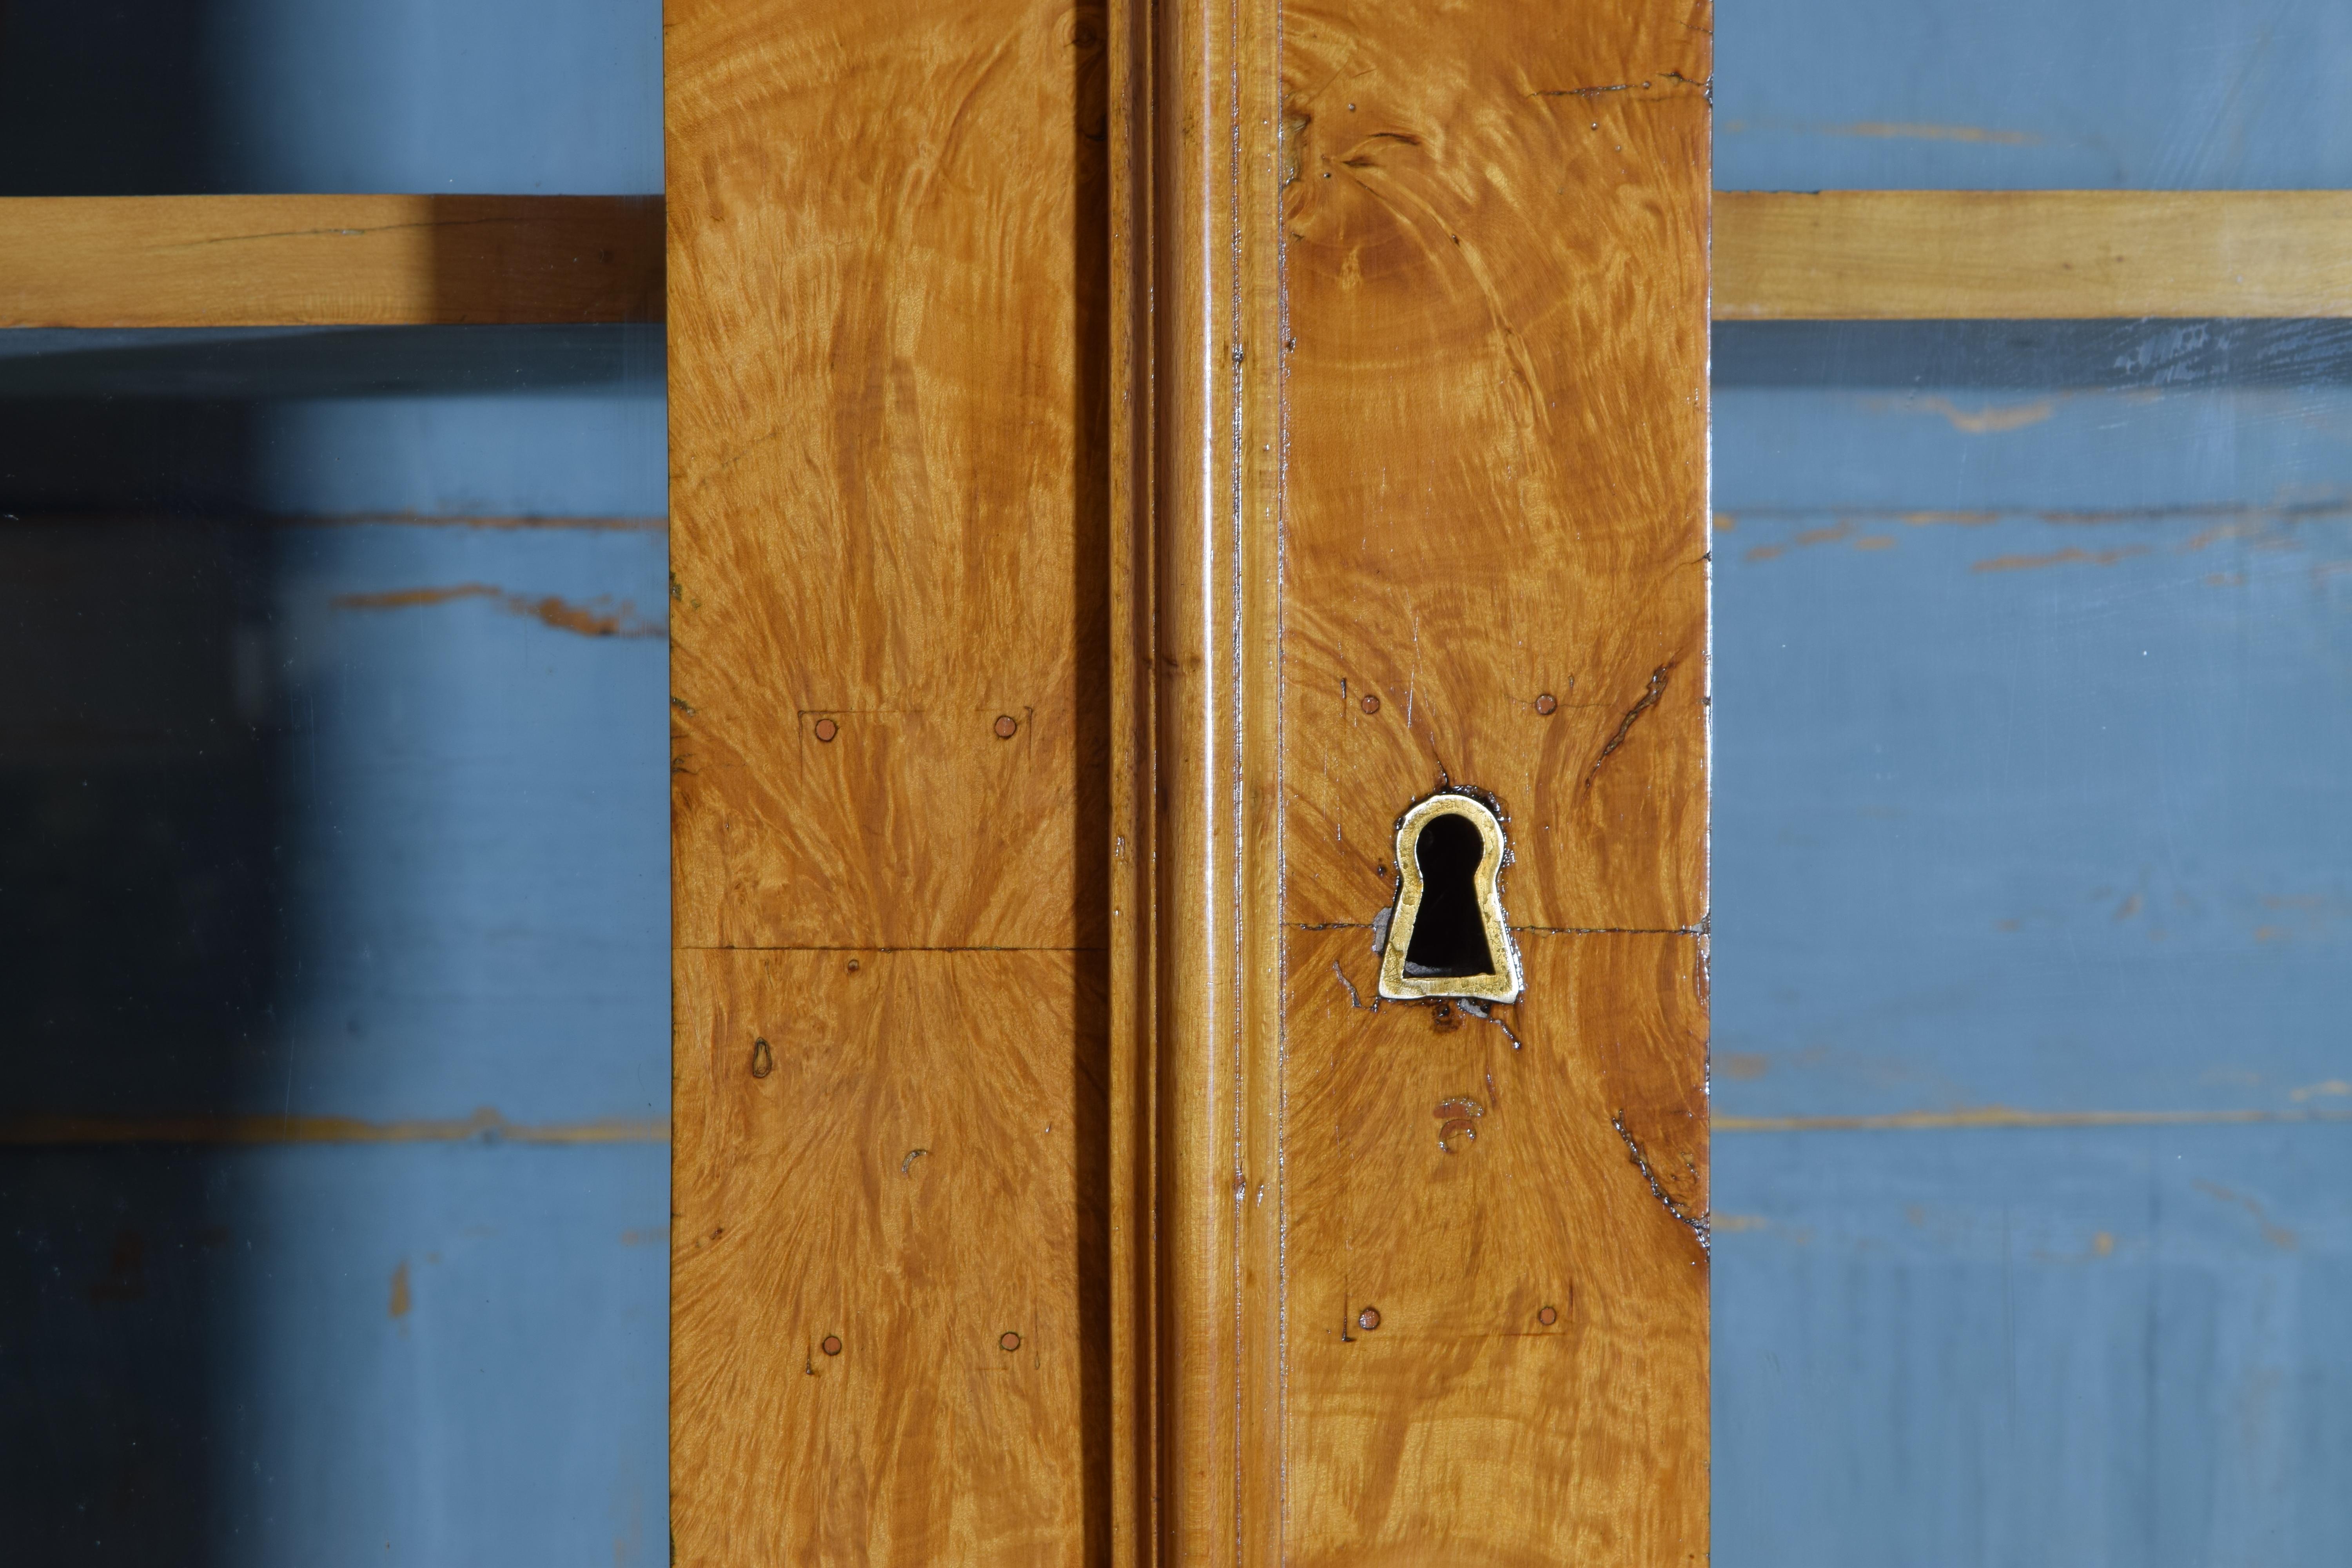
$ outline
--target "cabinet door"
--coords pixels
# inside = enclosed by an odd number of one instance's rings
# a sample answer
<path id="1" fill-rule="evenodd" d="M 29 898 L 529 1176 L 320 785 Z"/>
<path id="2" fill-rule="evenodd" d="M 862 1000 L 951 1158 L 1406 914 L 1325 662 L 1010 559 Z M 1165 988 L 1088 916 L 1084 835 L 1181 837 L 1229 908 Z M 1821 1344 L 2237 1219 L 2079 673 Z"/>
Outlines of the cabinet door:
<path id="1" fill-rule="evenodd" d="M 1608 0 L 1564 15 L 1498 4 L 1428 9 L 1300 4 L 822 7 L 762 0 L 670 0 L 668 27 L 676 1015 L 673 1521 L 680 1563 L 1686 1563 L 1706 1555 L 1705 995 L 1706 6 Z M 1494 812 L 1508 853 L 1494 883 L 1525 984 L 1516 1000 L 1381 995 L 1402 813 L 1446 790 Z"/>

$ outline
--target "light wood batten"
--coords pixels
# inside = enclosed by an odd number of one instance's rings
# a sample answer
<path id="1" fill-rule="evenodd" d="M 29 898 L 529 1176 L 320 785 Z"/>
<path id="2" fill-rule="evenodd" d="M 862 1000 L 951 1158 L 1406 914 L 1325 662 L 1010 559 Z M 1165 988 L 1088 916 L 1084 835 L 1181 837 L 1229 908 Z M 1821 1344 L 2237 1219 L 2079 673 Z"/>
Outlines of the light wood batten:
<path id="1" fill-rule="evenodd" d="M 1842 191 L 1815 193 L 1717 193 L 1714 209 L 1714 315 L 1717 320 L 1977 320 L 2183 318 L 2338 318 L 2352 315 L 2352 192 Z"/>
<path id="2" fill-rule="evenodd" d="M 663 225 L 661 197 L 362 195 L 0 198 L 0 327 L 151 328 L 656 321 L 662 318 Z"/>
<path id="3" fill-rule="evenodd" d="M 661 203 L 655 197 L 349 195 L 0 198 L 0 327 L 146 327 L 599 322 L 661 320 Z M 1715 195 L 1713 314 L 1718 321 L 2198 318 L 2339 318 L 2352 315 L 2352 192 L 1845 191 L 1815 193 L 1726 192 Z"/>

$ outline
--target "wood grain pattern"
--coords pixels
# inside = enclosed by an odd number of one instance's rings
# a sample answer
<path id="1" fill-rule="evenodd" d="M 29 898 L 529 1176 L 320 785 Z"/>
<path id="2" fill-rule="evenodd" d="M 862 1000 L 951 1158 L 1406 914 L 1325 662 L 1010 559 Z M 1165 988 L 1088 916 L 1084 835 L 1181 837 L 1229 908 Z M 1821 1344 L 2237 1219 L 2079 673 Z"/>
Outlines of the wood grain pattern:
<path id="1" fill-rule="evenodd" d="M 1492 792 L 1509 819 L 1517 858 L 1506 890 L 1513 923 L 1545 928 L 1688 929 L 1704 918 L 1706 183 L 1706 46 L 1676 9 L 1617 3 L 1570 29 L 1539 14 L 1461 34 L 1451 19 L 1417 27 L 1305 5 L 1292 6 L 1294 113 L 1307 121 L 1291 204 L 1291 588 L 1286 622 L 1289 714 L 1288 916 L 1300 922 L 1367 921 L 1391 900 L 1394 820 L 1408 804 L 1448 780 Z"/>
<path id="2" fill-rule="evenodd" d="M 2352 314 L 2352 192 L 1841 191 L 1813 194 L 1722 193 L 1716 201 L 1716 317 L 1724 320 L 2074 319 L 2160 317 L 2342 317 Z"/>
<path id="3" fill-rule="evenodd" d="M 1159 11 L 1157 595 L 1160 965 L 1162 1559 L 1188 1563 L 1694 1562 L 1706 1554 L 1704 1071 L 1707 9 L 1622 0 L 1566 18 L 1503 5 L 1435 13 L 1294 0 L 1273 12 L 1169 5 Z M 1523 1004 L 1468 1021 L 1456 1005 L 1376 1006 L 1370 919 L 1391 898 L 1391 833 L 1407 805 L 1449 782 L 1495 792 L 1515 838 L 1506 904 L 1533 950 Z M 1542 1340 L 1518 1320 L 1561 1298 Z"/>
<path id="4" fill-rule="evenodd" d="M 1287 1563 L 1699 1563 L 1707 1555 L 1704 926 L 1706 911 L 1706 267 L 1709 11 L 1680 0 L 1617 0 L 1565 13 L 1499 5 L 1425 15 L 1344 0 L 1287 0 L 1284 67 L 1297 150 L 1286 195 L 1289 326 L 1284 727 L 1288 993 L 1284 1041 Z M 1444 784 L 1492 792 L 1513 845 L 1502 893 L 1527 965 L 1522 1000 L 1483 1021 L 1453 1004 L 1380 1005 L 1370 922 L 1394 897 L 1394 825 L 1406 805 Z"/>
<path id="5" fill-rule="evenodd" d="M 1292 0 L 1276 8 L 1169 5 L 1156 10 L 1154 482 L 1158 940 L 1161 1560 L 1182 1563 L 1693 1563 L 1707 1552 L 1705 1194 L 1706 90 L 1711 16 L 1705 5 L 1616 0 L 1570 15 L 1498 5 L 1431 11 Z M 1371 919 L 1393 897 L 1393 825 L 1412 802 L 1447 783 L 1495 793 L 1516 846 L 1503 894 L 1529 952 L 1527 997 L 1480 1020 L 1450 1005 L 1377 1005 Z"/>
<path id="6" fill-rule="evenodd" d="M 657 321 L 663 315 L 659 198 L 386 195 L 0 198 L 0 326 L 147 327 Z M 1727 192 L 1716 195 L 1713 311 L 1717 320 L 2088 319 L 2158 317 L 2342 318 L 2352 311 L 2352 195 L 2344 192 L 1849 191 L 1819 193 Z"/>
<path id="7" fill-rule="evenodd" d="M 1103 1556 L 1107 1400 L 1100 1296 L 1104 1184 L 1101 987 L 1096 964 L 1071 953 L 682 953 L 677 969 L 673 1265 L 673 1524 L 680 1563 L 1087 1563 Z"/>
<path id="8" fill-rule="evenodd" d="M 660 197 L 367 195 L 0 198 L 0 327 L 142 328 L 333 324 L 558 323 L 659 321 L 662 311 L 662 205 Z"/>
<path id="9" fill-rule="evenodd" d="M 679 1561 L 1417 1562 L 1465 1543 L 1496 1563 L 1606 1547 L 1625 1562 L 1683 1561 L 1704 1552 L 1703 1109 L 1706 8 L 1620 0 L 1565 25 L 1504 8 L 1439 18 L 1313 5 L 1122 6 L 1108 122 L 1092 14 L 990 6 L 829 16 L 764 0 L 676 0 L 668 31 L 678 991 L 674 1447 Z M 1515 1017 L 1561 1036 L 1497 1073 L 1502 1184 L 1429 1188 L 1430 1096 L 1465 1093 L 1407 1034 L 1459 1016 L 1337 1005 L 1386 883 L 1361 844 L 1444 777 L 1503 793 L 1517 833 L 1516 922 L 1648 933 L 1550 938 Z M 1307 1316 L 1360 1271 L 1407 1317 L 1374 1360 L 1324 1364 Z M 1486 1341 L 1532 1267 L 1563 1279 L 1573 1361 L 1515 1360 Z M 963 1359 L 982 1315 L 1024 1301 L 1053 1347 L 1016 1404 Z M 957 1129 L 937 1226 L 900 1215 L 918 1121 Z M 1387 740 L 1312 707 L 1341 683 L 1397 710 Z M 867 1337 L 881 1347 L 872 1380 L 833 1405 L 812 1387 Z M 1465 1264 L 1447 1200 L 1468 1200 L 1496 1267 Z M 1507 712 L 1541 681 L 1606 711 Z M 1139 170 L 1107 206 L 1098 153 L 1107 134 Z M 1614 1421 L 1591 1391 L 1627 1375 L 1643 1387 Z"/>
<path id="10" fill-rule="evenodd" d="M 1289 1162 L 1290 1563 L 1306 1565 L 1422 1563 L 1441 1545 L 1447 1560 L 1502 1563 L 1703 1563 L 1706 1553 L 1707 1257 L 1697 1224 L 1706 1211 L 1706 1020 L 1697 937 L 1523 935 L 1528 994 L 1507 1025 L 1372 999 L 1378 960 L 1362 931 L 1298 933 L 1290 952 Z"/>
<path id="11" fill-rule="evenodd" d="M 1108 1554 L 1111 1525 L 1105 1071 L 1108 809 L 1105 84 L 1099 14 L 1028 0 L 825 8 L 766 0 L 670 0 L 665 48 L 669 174 L 676 1104 L 672 1447 L 676 1561 L 682 1564 L 1096 1563 Z"/>
<path id="12" fill-rule="evenodd" d="M 1103 98 L 1097 14 L 1013 0 L 948 12 L 911 3 L 837 15 L 780 4 L 677 0 L 669 9 L 674 689 L 677 693 L 676 922 L 685 945 L 1100 946 L 1103 942 L 1106 679 Z"/>

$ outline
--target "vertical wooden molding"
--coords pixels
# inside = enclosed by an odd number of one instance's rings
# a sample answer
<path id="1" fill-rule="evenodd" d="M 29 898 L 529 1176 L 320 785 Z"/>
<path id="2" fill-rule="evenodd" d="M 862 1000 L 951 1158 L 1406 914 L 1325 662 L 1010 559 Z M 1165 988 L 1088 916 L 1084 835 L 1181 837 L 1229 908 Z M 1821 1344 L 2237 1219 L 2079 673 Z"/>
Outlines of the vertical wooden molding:
<path id="1" fill-rule="evenodd" d="M 1175 1565 L 1272 1561 L 1279 1554 L 1278 1513 L 1270 1489 L 1279 1470 L 1278 1227 L 1261 1197 L 1276 1177 L 1274 1058 L 1279 1034 L 1279 284 L 1276 10 L 1264 1 L 1162 0 L 1151 34 L 1154 94 L 1150 142 L 1155 359 L 1154 506 L 1157 663 L 1159 1181 L 1161 1560 Z"/>
<path id="2" fill-rule="evenodd" d="M 1112 1536 L 1113 1568 L 1148 1568 L 1158 1539 L 1157 1185 L 1157 822 L 1155 507 L 1155 355 L 1151 147 L 1153 103 L 1151 0 L 1111 0 L 1107 9 L 1109 91 L 1109 425 L 1110 760 L 1108 1085 Z"/>

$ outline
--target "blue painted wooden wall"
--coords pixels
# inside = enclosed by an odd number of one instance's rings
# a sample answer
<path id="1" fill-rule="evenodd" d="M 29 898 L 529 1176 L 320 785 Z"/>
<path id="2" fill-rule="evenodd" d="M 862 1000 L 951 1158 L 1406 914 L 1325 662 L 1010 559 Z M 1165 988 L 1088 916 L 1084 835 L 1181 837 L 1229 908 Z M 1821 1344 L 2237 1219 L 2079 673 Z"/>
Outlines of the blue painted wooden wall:
<path id="1" fill-rule="evenodd" d="M 37 1563 L 660 1563 L 666 1548 L 667 961 L 664 460 L 658 336 L 619 330 L 0 335 L 0 876 L 6 1113 L 356 1118 L 394 1141 L 0 1152 L 0 1514 Z M 2342 1562 L 2352 1558 L 2352 332 L 2310 324 L 1727 327 L 1716 342 L 1716 1551 L 1732 1567 Z M 143 2 L 14 13 L 0 60 L 0 190 L 658 190 L 658 25 L 655 0 L 417 0 L 375 7 Z M 2333 3 L 1748 1 L 1718 12 L 1718 184 L 1727 186 L 2352 186 L 2352 11 Z"/>
<path id="2" fill-rule="evenodd" d="M 2352 335 L 2339 322 L 1720 327 L 1716 362 L 1715 1342 L 1717 1561 L 1729 1568 L 2352 1562 Z M 1718 7 L 1717 183 L 1720 187 L 2352 187 L 2352 98 L 2311 87 L 2352 69 L 2352 7 L 2318 0 L 2263 4 L 2030 0 L 1918 6 L 1839 0 L 1737 0 Z"/>
<path id="3" fill-rule="evenodd" d="M 0 1113 L 258 1118 L 311 1140 L 232 1148 L 0 1149 L 0 1561 L 31 1563 L 656 1564 L 667 1562 L 667 941 L 665 455 L 659 331 L 460 330 L 371 332 L 0 333 L 0 607 L 10 678 L 0 699 L 0 1025 L 13 1049 Z M 0 191 L 461 190 L 636 193 L 660 189 L 658 5 L 641 0 L 315 6 L 283 0 L 9 7 L 0 37 Z"/>

